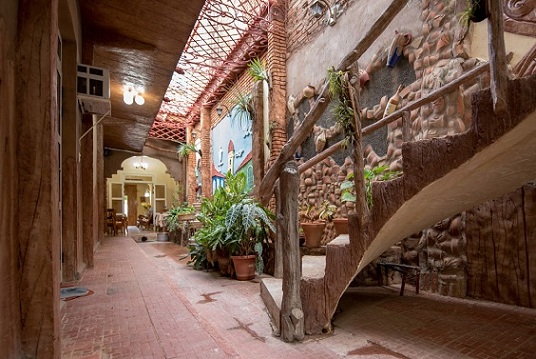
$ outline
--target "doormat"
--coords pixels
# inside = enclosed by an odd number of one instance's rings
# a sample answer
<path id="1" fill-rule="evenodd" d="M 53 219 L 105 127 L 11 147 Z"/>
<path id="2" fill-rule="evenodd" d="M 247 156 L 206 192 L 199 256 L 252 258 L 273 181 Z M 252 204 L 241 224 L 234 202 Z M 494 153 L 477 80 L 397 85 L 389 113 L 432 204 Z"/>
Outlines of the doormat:
<path id="1" fill-rule="evenodd" d="M 60 299 L 66 301 L 71 300 L 76 298 L 90 295 L 94 293 L 94 292 L 83 287 L 68 287 L 66 288 L 61 288 L 60 291 Z"/>

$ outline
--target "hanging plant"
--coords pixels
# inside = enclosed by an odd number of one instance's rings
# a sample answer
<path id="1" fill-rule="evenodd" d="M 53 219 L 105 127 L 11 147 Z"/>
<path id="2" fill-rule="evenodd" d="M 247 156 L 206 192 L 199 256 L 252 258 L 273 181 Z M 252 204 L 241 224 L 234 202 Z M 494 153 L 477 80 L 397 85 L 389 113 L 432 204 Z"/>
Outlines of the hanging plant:
<path id="1" fill-rule="evenodd" d="M 191 152 L 197 152 L 197 150 L 194 144 L 192 143 L 189 144 L 185 143 L 181 145 L 180 145 L 177 151 L 177 154 L 181 157 L 185 158 L 188 157 Z"/>
<path id="2" fill-rule="evenodd" d="M 262 61 L 258 58 L 255 58 L 248 63 L 249 73 L 252 76 L 255 81 L 269 81 L 269 77 L 268 72 L 266 68 L 266 62 Z"/>
<path id="3" fill-rule="evenodd" d="M 343 147 L 347 149 L 349 145 L 353 145 L 355 140 L 356 132 L 354 113 L 346 79 L 346 73 L 342 71 L 336 71 L 332 68 L 328 70 L 328 78 L 329 90 L 334 103 L 332 110 L 332 114 L 336 117 L 336 122 L 342 129 L 345 135 Z"/>
<path id="4" fill-rule="evenodd" d="M 231 104 L 232 108 L 231 113 L 231 124 L 233 127 L 235 119 L 239 121 L 239 125 L 244 128 L 248 128 L 252 119 L 253 114 L 252 101 L 252 95 L 243 93 L 239 90 L 232 93 Z"/>

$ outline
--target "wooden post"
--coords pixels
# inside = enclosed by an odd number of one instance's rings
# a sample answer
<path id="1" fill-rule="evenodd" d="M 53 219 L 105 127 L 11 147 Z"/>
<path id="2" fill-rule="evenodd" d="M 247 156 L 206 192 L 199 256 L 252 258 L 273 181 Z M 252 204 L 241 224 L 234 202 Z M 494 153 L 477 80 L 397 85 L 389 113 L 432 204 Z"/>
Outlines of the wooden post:
<path id="1" fill-rule="evenodd" d="M 353 86 L 350 81 L 347 81 L 348 89 L 351 100 L 354 113 L 355 128 L 354 149 L 352 154 L 354 171 L 354 177 L 356 196 L 356 207 L 359 229 L 364 228 L 364 224 L 368 217 L 369 211 L 366 199 L 366 195 L 364 173 L 364 162 L 362 144 L 361 111 L 359 103 L 359 73 L 357 64 L 351 69 L 354 76 Z M 346 75 L 348 78 L 349 74 Z"/>
<path id="2" fill-rule="evenodd" d="M 276 205 L 277 221 L 276 219 L 277 230 L 276 239 L 274 245 L 274 278 L 283 278 L 283 258 L 282 260 L 283 252 L 283 245 L 284 237 L 283 233 L 285 233 L 286 229 L 284 221 L 278 219 L 285 217 L 281 214 L 281 210 L 282 202 L 280 196 L 279 185 L 276 189 Z"/>
<path id="3" fill-rule="evenodd" d="M 289 342 L 296 340 L 302 340 L 304 337 L 304 316 L 302 308 L 300 293 L 301 267 L 299 246 L 298 223 L 298 200 L 299 182 L 298 167 L 296 161 L 289 161 L 285 166 L 282 172 L 279 186 L 281 206 L 277 221 L 281 223 L 283 242 L 283 279 L 282 288 L 283 292 L 281 308 L 281 335 L 284 341 Z"/>
<path id="4" fill-rule="evenodd" d="M 494 112 L 498 115 L 506 112 L 506 107 L 508 78 L 508 74 L 505 46 L 504 37 L 503 12 L 503 0 L 487 0 L 489 12 L 488 27 L 488 33 L 490 38 L 488 42 L 489 56 L 489 60 L 491 68 L 490 74 L 491 86 L 490 85 L 493 102 Z"/>
<path id="5" fill-rule="evenodd" d="M 408 111 L 404 111 L 402 115 L 402 126 L 403 124 L 402 131 L 402 136 L 403 142 L 409 142 L 411 139 L 411 121 L 410 112 Z"/>

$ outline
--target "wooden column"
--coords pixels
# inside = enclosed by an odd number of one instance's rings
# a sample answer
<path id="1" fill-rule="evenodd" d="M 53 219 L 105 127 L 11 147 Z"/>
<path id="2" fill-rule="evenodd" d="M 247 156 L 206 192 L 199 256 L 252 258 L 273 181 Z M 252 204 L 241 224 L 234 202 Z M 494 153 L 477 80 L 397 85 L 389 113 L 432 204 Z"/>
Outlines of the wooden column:
<path id="1" fill-rule="evenodd" d="M 283 231 L 283 282 L 282 286 L 283 294 L 281 308 L 281 337 L 287 342 L 291 342 L 295 340 L 302 340 L 304 337 L 304 314 L 302 308 L 300 293 L 301 267 L 298 228 L 298 202 L 299 180 L 298 167 L 296 161 L 290 161 L 285 166 L 282 172 L 279 187 L 281 205 L 277 220 L 281 223 L 280 227 Z"/>
<path id="2" fill-rule="evenodd" d="M 80 146 L 81 159 L 82 185 L 82 232 L 83 261 L 87 267 L 92 268 L 93 266 L 93 229 L 94 225 L 93 218 L 94 205 L 93 196 L 94 191 L 93 184 L 93 133 L 91 130 L 86 136 L 82 138 Z M 93 124 L 91 115 L 85 115 L 83 119 L 82 130 L 84 134 Z"/>
<path id="3" fill-rule="evenodd" d="M 488 33 L 490 38 L 488 42 L 490 69 L 491 88 L 494 110 L 495 114 L 504 114 L 506 109 L 508 78 L 508 72 L 504 39 L 503 4 L 503 0 L 483 0 L 488 2 L 488 7 L 490 15 L 488 21 Z"/>
<path id="4" fill-rule="evenodd" d="M 60 345 L 59 284 L 60 256 L 59 171 L 58 121 L 56 59 L 58 36 L 58 0 L 53 0 L 19 1 L 18 10 L 18 35 L 17 52 L 16 99 L 15 117 L 17 125 L 18 193 L 17 233 L 19 242 L 18 257 L 18 278 L 10 279 L 20 283 L 20 327 L 15 329 L 20 335 L 21 358 L 59 358 L 61 350 Z"/>
<path id="5" fill-rule="evenodd" d="M 6 18 L 14 19 L 11 23 L 0 19 L 0 104 L 0 144 L 0 174 L 0 193 L 2 197 L 0 204 L 0 274 L 0 316 L 1 320 L 0 329 L 0 358 L 21 357 L 20 267 L 19 262 L 20 251 L 18 222 L 19 202 L 17 197 L 19 189 L 18 172 L 18 167 L 21 162 L 17 152 L 17 132 L 20 122 L 16 115 L 18 100 L 16 89 L 16 80 L 21 81 L 17 78 L 14 51 L 17 35 L 17 3 L 7 3 Z"/>
<path id="6" fill-rule="evenodd" d="M 79 212 L 78 193 L 78 139 L 80 135 L 80 123 L 77 111 L 78 105 L 76 97 L 76 80 L 77 50 L 76 43 L 68 41 L 63 41 L 63 92 L 62 143 L 62 252 L 63 256 L 62 281 L 73 281 L 78 279 L 78 239 L 78 226 L 81 225 Z"/>

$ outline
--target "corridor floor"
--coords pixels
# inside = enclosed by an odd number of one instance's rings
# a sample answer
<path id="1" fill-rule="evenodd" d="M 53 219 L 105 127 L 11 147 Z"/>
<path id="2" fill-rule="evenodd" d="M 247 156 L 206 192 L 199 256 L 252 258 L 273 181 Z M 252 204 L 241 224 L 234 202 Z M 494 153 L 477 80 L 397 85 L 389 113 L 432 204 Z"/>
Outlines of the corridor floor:
<path id="1" fill-rule="evenodd" d="M 62 358 L 106 359 L 111 358 L 258 358 L 382 358 L 536 358 L 536 310 L 480 302 L 452 299 L 425 294 L 415 295 L 409 287 L 402 298 L 395 289 L 385 288 L 351 289 L 344 295 L 334 321 L 334 332 L 324 336 L 309 336 L 301 343 L 288 344 L 273 336 L 268 317 L 259 294 L 258 281 L 241 282 L 223 277 L 214 272 L 195 271 L 180 259 L 187 250 L 172 243 L 154 242 L 137 243 L 129 237 L 106 237 L 96 252 L 94 268 L 87 270 L 77 285 L 90 289 L 94 294 L 65 302 L 62 311 Z"/>

